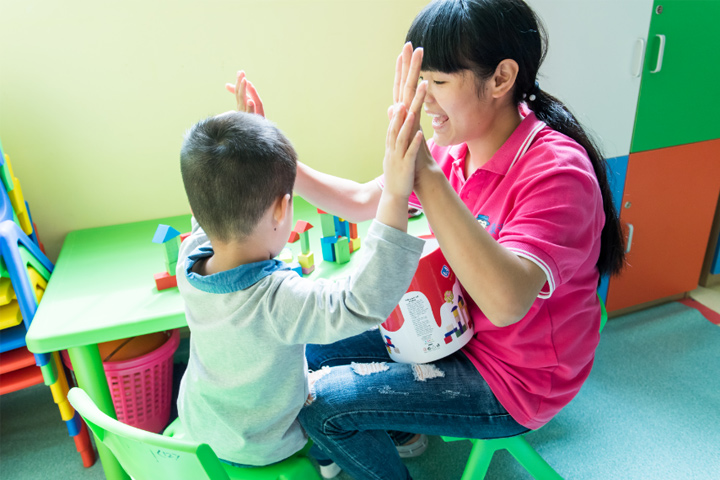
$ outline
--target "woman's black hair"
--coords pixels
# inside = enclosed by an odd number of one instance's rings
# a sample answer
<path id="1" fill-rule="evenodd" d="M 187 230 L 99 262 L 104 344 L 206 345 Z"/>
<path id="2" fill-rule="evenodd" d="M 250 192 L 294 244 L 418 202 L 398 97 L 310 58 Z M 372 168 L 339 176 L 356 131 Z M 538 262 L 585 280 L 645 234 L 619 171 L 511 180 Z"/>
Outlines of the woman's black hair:
<path id="1" fill-rule="evenodd" d="M 585 149 L 591 161 L 601 190 L 606 221 L 601 234 L 601 250 L 597 265 L 601 274 L 616 274 L 624 267 L 624 242 L 617 211 L 614 205 L 607 175 L 606 163 L 597 146 L 569 110 L 560 101 L 539 88 L 536 78 L 547 49 L 547 35 L 541 22 L 531 8 L 522 0 L 436 0 L 425 7 L 413 21 L 406 38 L 415 47 L 424 47 L 422 70 L 449 73 L 470 70 L 481 80 L 491 78 L 502 59 L 516 60 L 519 68 L 512 97 L 516 105 L 524 101 L 537 117 L 551 128 L 573 139 Z"/>

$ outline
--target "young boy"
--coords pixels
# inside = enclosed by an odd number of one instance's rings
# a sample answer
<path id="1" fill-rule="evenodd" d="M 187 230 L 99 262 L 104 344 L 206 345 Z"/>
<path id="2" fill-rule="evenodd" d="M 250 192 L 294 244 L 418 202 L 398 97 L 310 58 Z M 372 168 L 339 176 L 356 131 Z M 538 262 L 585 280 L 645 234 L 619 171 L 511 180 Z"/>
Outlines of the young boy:
<path id="1" fill-rule="evenodd" d="M 413 189 L 415 158 L 422 137 L 412 133 L 413 115 L 405 116 L 405 109 L 398 106 L 388 131 L 384 164 L 386 184 L 376 217 L 366 236 L 358 265 L 349 278 L 339 282 L 304 279 L 275 258 L 285 245 L 293 226 L 292 191 L 296 174 L 296 154 L 290 143 L 274 125 L 259 115 L 233 111 L 203 120 L 188 131 L 181 150 L 181 173 L 193 215 L 192 234 L 182 243 L 177 270 L 178 286 L 185 302 L 187 320 L 191 333 L 189 364 L 182 380 L 178 402 L 179 415 L 191 439 L 209 444 L 222 460 L 241 465 L 265 465 L 281 461 L 302 448 L 308 440 L 296 417 L 309 395 L 307 364 L 304 355 L 306 343 L 328 344 L 359 333 L 385 321 L 409 285 L 425 242 L 406 234 L 408 197 Z"/>

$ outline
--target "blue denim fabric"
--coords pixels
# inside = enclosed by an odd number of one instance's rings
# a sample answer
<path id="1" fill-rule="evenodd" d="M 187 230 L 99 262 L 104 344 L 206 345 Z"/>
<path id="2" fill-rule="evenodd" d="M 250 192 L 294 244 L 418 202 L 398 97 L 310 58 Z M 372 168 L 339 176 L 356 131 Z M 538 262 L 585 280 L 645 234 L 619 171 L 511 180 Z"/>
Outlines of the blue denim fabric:
<path id="1" fill-rule="evenodd" d="M 196 249 L 188 256 L 185 268 L 185 274 L 190 284 L 196 288 L 207 293 L 224 294 L 231 293 L 248 288 L 267 276 L 278 270 L 291 270 L 290 266 L 284 262 L 276 259 L 272 259 L 241 265 L 233 269 L 205 276 L 196 273 L 191 270 L 198 260 L 212 256 L 214 252 L 211 247 L 204 246 Z"/>
<path id="2" fill-rule="evenodd" d="M 313 452 L 319 461 L 329 457 L 355 479 L 405 480 L 411 478 L 400 458 L 388 430 L 472 438 L 495 438 L 515 435 L 529 431 L 513 419 L 498 401 L 484 380 L 467 357 L 461 351 L 433 363 L 445 376 L 417 381 L 413 372 L 416 365 L 391 362 L 378 330 L 371 331 L 330 345 L 307 345 L 306 354 L 310 370 L 318 370 L 324 366 L 331 366 L 331 372 L 317 380 L 314 386 L 315 401 L 301 410 L 299 420 L 317 447 Z M 352 369 L 351 363 L 387 362 L 388 370 L 361 376 Z"/>

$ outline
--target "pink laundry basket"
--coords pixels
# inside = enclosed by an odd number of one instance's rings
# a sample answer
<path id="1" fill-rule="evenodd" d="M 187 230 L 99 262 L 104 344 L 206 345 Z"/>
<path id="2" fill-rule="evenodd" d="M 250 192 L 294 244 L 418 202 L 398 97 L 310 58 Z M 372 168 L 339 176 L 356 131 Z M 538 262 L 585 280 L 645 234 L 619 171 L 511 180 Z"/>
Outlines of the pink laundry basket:
<path id="1" fill-rule="evenodd" d="M 134 358 L 124 360 L 103 362 L 110 392 L 118 420 L 123 423 L 148 431 L 156 433 L 162 432 L 169 422 L 172 397 L 173 367 L 173 356 L 179 345 L 179 329 L 164 332 L 168 338 L 161 346 L 150 352 Z M 66 356 L 66 364 L 72 369 Z"/>

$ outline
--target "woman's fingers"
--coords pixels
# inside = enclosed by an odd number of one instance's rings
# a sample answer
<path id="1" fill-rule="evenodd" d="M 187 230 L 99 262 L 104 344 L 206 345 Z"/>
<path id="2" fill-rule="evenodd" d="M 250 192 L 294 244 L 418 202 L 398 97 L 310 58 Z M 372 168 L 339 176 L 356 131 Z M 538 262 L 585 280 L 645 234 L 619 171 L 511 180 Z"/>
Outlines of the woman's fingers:
<path id="1" fill-rule="evenodd" d="M 400 88 L 401 84 L 402 70 L 402 52 L 397 58 L 394 78 L 393 91 L 393 104 L 399 103 Z"/>
<path id="2" fill-rule="evenodd" d="M 403 98 L 404 92 L 403 88 L 406 83 L 413 53 L 412 48 L 412 44 L 408 41 L 403 47 L 401 54 L 402 58 L 401 72 L 399 90 L 398 94 L 399 94 L 398 102 L 402 102 L 405 103 Z"/>
<path id="3" fill-rule="evenodd" d="M 410 108 L 411 103 L 418 86 L 419 77 L 422 64 L 423 52 L 423 48 L 417 48 L 412 53 L 410 61 L 408 65 L 408 69 L 403 88 L 402 100 L 406 107 Z"/>
<path id="4" fill-rule="evenodd" d="M 259 95 L 253 83 L 248 80 L 247 83 L 247 91 L 250 98 L 249 102 L 252 102 L 254 106 L 254 111 L 252 112 L 264 117 L 265 116 L 263 103 L 259 96 Z"/>
<path id="5" fill-rule="evenodd" d="M 236 99 L 237 107 L 238 111 L 242 111 L 242 112 L 246 111 L 246 99 L 247 85 L 247 81 L 244 77 L 239 80 L 238 84 L 236 87 Z"/>

